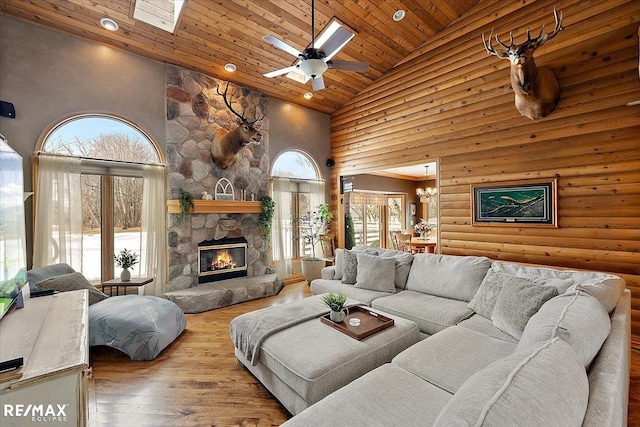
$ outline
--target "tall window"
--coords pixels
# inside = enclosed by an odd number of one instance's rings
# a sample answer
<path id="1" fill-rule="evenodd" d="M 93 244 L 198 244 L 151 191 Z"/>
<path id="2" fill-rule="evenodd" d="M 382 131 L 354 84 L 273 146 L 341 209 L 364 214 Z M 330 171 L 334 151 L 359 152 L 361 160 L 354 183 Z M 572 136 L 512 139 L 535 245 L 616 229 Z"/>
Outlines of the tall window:
<path id="1" fill-rule="evenodd" d="M 325 202 L 324 195 L 324 182 L 320 180 L 319 168 L 314 160 L 306 153 L 296 150 L 290 150 L 279 155 L 275 160 L 272 168 L 273 188 L 273 196 L 276 203 L 276 211 L 273 238 L 273 257 L 280 274 L 285 277 L 291 273 L 290 260 L 306 256 L 310 256 L 312 252 L 311 246 L 306 244 L 302 239 L 298 239 L 299 233 L 294 218 L 304 216 L 307 212 L 316 210 L 318 205 Z"/>
<path id="2" fill-rule="evenodd" d="M 73 116 L 57 125 L 42 139 L 40 152 L 63 158 L 78 158 L 80 175 L 81 234 L 82 250 L 81 272 L 92 282 L 99 282 L 114 277 L 115 266 L 114 255 L 125 248 L 139 253 L 145 245 L 142 230 L 143 194 L 143 165 L 163 163 L 160 153 L 149 137 L 135 125 L 119 117 L 95 114 Z M 52 245 L 59 245 L 55 238 Z M 48 197 L 44 193 L 36 197 Z M 71 211 L 71 216 L 77 215 Z"/>
<path id="3" fill-rule="evenodd" d="M 403 209 L 405 196 L 400 194 L 386 194 L 371 192 L 356 191 L 351 194 L 350 211 L 354 225 L 355 245 L 364 245 L 374 247 L 392 247 L 391 242 L 388 242 L 389 231 L 400 231 L 404 229 L 404 218 L 405 214 Z"/>

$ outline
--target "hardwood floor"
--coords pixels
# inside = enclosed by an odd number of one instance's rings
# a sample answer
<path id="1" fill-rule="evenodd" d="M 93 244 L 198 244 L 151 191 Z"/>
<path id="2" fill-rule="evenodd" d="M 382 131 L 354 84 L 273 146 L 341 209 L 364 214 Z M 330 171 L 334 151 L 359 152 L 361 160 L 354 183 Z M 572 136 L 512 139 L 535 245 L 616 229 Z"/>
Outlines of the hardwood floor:
<path id="1" fill-rule="evenodd" d="M 309 286 L 304 282 L 286 285 L 279 295 L 200 314 L 187 315 L 187 329 L 181 337 L 151 362 L 135 362 L 116 350 L 105 347 L 92 348 L 90 353 L 93 377 L 90 383 L 89 404 L 90 426 L 258 426 L 279 425 L 291 416 L 253 376 L 236 361 L 229 333 L 229 322 L 238 315 L 261 308 L 288 302 L 310 295 Z M 632 348 L 628 426 L 640 426 L 640 350 Z"/>

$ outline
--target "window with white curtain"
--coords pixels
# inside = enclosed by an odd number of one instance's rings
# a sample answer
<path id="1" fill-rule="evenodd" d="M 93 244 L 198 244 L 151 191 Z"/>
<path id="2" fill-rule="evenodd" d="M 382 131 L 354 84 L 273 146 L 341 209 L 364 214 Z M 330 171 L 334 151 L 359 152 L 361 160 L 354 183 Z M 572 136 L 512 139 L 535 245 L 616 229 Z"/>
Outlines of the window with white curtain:
<path id="1" fill-rule="evenodd" d="M 34 246 L 34 266 L 50 264 L 54 262 L 66 262 L 94 283 L 100 283 L 119 274 L 113 256 L 126 248 L 139 254 L 140 263 L 132 269 L 132 276 L 165 275 L 158 267 L 158 251 L 148 245 L 160 245 L 166 234 L 165 216 L 157 213 L 163 213 L 166 196 L 163 160 L 160 152 L 150 137 L 133 123 L 115 116 L 98 114 L 82 114 L 63 120 L 44 136 L 38 155 L 38 184 L 36 192 L 36 216 L 35 239 L 41 239 L 45 249 Z M 154 217 L 162 217 L 161 225 Z M 162 286 L 163 277 L 155 286 Z M 162 235 L 158 234 L 161 226 Z"/>
<path id="2" fill-rule="evenodd" d="M 320 204 L 325 203 L 325 183 L 321 179 L 319 168 L 311 156 L 301 150 L 290 150 L 282 153 L 275 159 L 272 169 L 272 192 L 275 203 L 274 226 L 272 234 L 272 244 L 273 257 L 279 277 L 288 277 L 292 272 L 291 262 L 305 256 L 311 256 L 312 252 L 311 246 L 305 243 L 303 239 L 298 239 L 299 234 L 296 223 L 292 219 L 302 217 L 308 212 L 316 210 Z M 316 248 L 316 254 L 321 249 Z"/>

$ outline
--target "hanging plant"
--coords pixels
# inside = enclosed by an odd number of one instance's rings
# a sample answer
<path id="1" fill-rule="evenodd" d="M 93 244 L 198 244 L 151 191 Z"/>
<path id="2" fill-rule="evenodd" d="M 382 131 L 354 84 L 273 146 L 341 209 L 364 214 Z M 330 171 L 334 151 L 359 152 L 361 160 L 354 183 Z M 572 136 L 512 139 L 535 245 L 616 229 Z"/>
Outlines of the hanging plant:
<path id="1" fill-rule="evenodd" d="M 258 228 L 261 233 L 263 237 L 263 242 L 268 249 L 270 242 L 272 222 L 275 208 L 275 203 L 270 196 L 266 195 L 261 200 L 261 204 L 262 212 L 259 214 L 257 222 Z"/>
<path id="2" fill-rule="evenodd" d="M 180 207 L 180 218 L 179 216 L 180 221 L 184 220 L 189 213 L 194 209 L 194 201 L 193 197 L 190 193 L 186 191 L 182 191 L 178 196 Z"/>

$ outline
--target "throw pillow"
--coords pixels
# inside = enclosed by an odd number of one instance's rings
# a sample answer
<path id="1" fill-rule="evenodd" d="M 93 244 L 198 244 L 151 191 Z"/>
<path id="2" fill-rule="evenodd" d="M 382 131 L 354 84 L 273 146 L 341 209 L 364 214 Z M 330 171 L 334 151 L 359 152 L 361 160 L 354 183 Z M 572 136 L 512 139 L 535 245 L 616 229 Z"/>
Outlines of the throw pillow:
<path id="1" fill-rule="evenodd" d="M 535 285 L 531 281 L 495 271 L 490 269 L 482 281 L 477 293 L 469 303 L 468 307 L 478 314 L 490 320 L 499 294 L 503 287 L 518 283 L 525 283 L 531 286 Z"/>
<path id="2" fill-rule="evenodd" d="M 27 281 L 29 282 L 31 291 L 38 291 L 36 284 L 41 281 L 48 278 L 64 274 L 76 272 L 72 267 L 65 263 L 60 263 L 42 267 L 38 267 L 27 271 Z"/>
<path id="3" fill-rule="evenodd" d="M 357 266 L 357 253 L 352 250 L 348 250 L 344 249 L 344 262 L 342 272 L 342 283 L 347 284 L 356 284 Z"/>
<path id="4" fill-rule="evenodd" d="M 54 290 L 62 292 L 87 289 L 89 292 L 89 306 L 104 299 L 108 298 L 108 296 L 99 290 L 92 284 L 79 272 L 75 272 L 52 277 L 41 281 L 37 283 L 37 287 L 42 290 Z"/>
<path id="5" fill-rule="evenodd" d="M 335 262 L 334 275 L 333 279 L 338 280 L 342 280 L 343 275 L 344 257 L 344 253 L 345 249 L 336 249 L 335 252 Z"/>
<path id="6" fill-rule="evenodd" d="M 413 254 L 410 253 L 392 250 L 388 250 L 379 255 L 385 258 L 391 258 L 395 260 L 395 287 L 399 289 L 405 289 L 407 281 L 411 268 L 412 263 L 414 258 Z"/>
<path id="7" fill-rule="evenodd" d="M 395 286 L 395 269 L 396 261 L 392 258 L 383 258 L 378 256 L 374 256 L 362 253 L 357 253 L 357 271 L 355 287 L 365 289 L 384 292 L 394 293 L 396 289 Z"/>
<path id="8" fill-rule="evenodd" d="M 556 287 L 539 286 L 527 281 L 523 282 L 513 283 L 503 287 L 498 296 L 491 318 L 494 326 L 515 338 L 520 339 L 529 319 L 537 312 L 544 303 L 558 294 Z"/>

